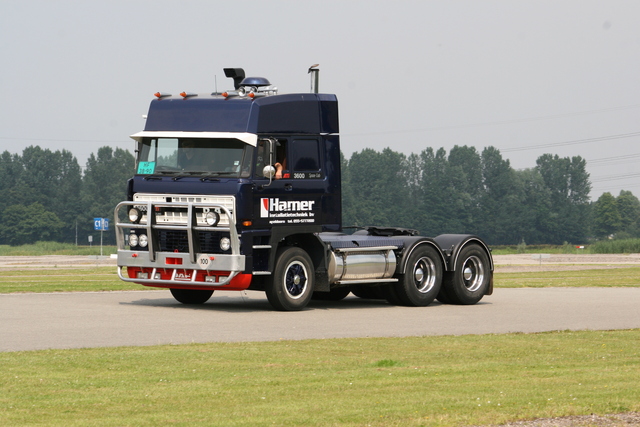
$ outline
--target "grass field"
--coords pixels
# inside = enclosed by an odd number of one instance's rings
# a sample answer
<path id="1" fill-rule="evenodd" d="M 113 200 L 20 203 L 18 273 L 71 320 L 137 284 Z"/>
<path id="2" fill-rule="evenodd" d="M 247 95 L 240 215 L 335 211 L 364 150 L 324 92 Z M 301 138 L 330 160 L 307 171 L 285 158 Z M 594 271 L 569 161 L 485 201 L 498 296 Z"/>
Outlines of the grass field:
<path id="1" fill-rule="evenodd" d="M 502 255 L 524 253 L 538 253 L 561 254 L 619 254 L 640 253 L 640 239 L 620 239 L 618 240 L 604 240 L 598 241 L 585 245 L 574 245 L 567 243 L 560 245 L 527 245 L 523 243 L 516 245 L 492 245 L 493 255 Z"/>
<path id="2" fill-rule="evenodd" d="M 640 267 L 622 267 L 618 268 L 596 269 L 584 269 L 557 271 L 544 271 L 509 273 L 495 273 L 494 279 L 496 287 L 510 288 L 521 287 L 636 287 L 640 286 Z"/>
<path id="3" fill-rule="evenodd" d="M 79 246 L 69 243 L 47 242 L 37 242 L 39 243 L 18 246 L 0 245 L 0 256 L 28 256 L 51 255 L 101 255 L 101 249 L 99 244 L 90 246 Z M 107 256 L 116 253 L 116 247 L 105 245 L 102 248 L 102 253 Z"/>
<path id="4" fill-rule="evenodd" d="M 85 291 L 109 291 L 149 289 L 142 286 L 120 281 L 114 267 L 61 268 L 42 270 L 4 270 L 0 276 L 0 293 L 29 292 L 62 292 Z M 496 272 L 495 277 L 495 287 L 583 287 L 588 286 L 609 287 L 613 286 L 636 287 L 640 286 L 640 267 L 619 267 L 621 268 L 600 269 L 504 273 Z"/>
<path id="5" fill-rule="evenodd" d="M 115 267 L 89 267 L 85 268 L 58 268 L 42 270 L 31 269 L 2 271 L 0 278 L 0 293 L 31 292 L 69 292 L 92 291 L 110 291 L 144 289 L 143 286 L 123 282 L 118 277 Z"/>
<path id="6" fill-rule="evenodd" d="M 446 426 L 500 423 L 509 420 L 594 413 L 605 414 L 640 410 L 640 330 L 622 331 L 395 338 L 374 338 L 214 344 L 0 353 L 0 391 L 0 425 L 120 426 L 193 425 L 236 426 L 298 425 L 303 426 Z"/>
<path id="7" fill-rule="evenodd" d="M 620 413 L 640 410 L 640 330 L 623 331 L 596 331 L 464 336 L 342 339 L 297 341 L 195 344 L 191 345 L 12 352 L 0 353 L 0 425 L 25 426 L 37 425 L 58 426 L 149 426 L 162 425 L 263 426 L 272 425 L 329 426 L 460 426 L 494 424 L 516 420 L 570 415 Z M 91 267 L 14 270 L 1 271 L 0 293 L 134 290 L 148 288 L 119 281 L 114 267 Z M 640 286 L 640 267 L 501 273 L 495 275 L 495 287 Z"/>

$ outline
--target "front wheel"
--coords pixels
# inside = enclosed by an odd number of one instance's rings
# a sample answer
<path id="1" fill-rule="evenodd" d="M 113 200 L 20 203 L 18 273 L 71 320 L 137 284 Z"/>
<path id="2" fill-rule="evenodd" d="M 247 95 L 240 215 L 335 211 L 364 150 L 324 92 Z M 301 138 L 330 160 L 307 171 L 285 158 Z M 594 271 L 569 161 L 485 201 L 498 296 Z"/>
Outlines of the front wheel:
<path id="1" fill-rule="evenodd" d="M 276 256 L 276 262 L 274 271 L 267 283 L 265 289 L 268 300 L 275 309 L 283 311 L 295 311 L 302 310 L 309 302 L 313 294 L 314 282 L 314 271 L 313 264 L 307 252 L 300 248 L 296 247 L 289 247 L 279 250 Z"/>
<path id="2" fill-rule="evenodd" d="M 478 245 L 472 244 L 465 247 L 460 251 L 455 269 L 453 272 L 446 275 L 443 281 L 442 295 L 438 296 L 439 300 L 454 304 L 467 305 L 471 305 L 479 302 L 489 289 L 492 273 L 489 258 L 486 252 Z"/>
<path id="3" fill-rule="evenodd" d="M 170 289 L 171 293 L 176 300 L 181 303 L 186 304 L 202 304 L 209 300 L 212 295 L 214 291 L 212 290 L 205 290 L 183 289 L 175 289 Z"/>

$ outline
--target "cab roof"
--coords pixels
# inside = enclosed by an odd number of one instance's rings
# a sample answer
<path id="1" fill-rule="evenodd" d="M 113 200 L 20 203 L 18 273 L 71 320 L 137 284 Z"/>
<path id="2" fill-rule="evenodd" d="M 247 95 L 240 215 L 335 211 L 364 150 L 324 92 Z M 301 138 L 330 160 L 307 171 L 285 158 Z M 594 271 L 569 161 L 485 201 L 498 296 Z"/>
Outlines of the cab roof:
<path id="1" fill-rule="evenodd" d="M 277 134 L 281 133 L 304 134 L 335 134 L 339 132 L 337 96 L 330 94 L 304 93 L 276 95 L 257 98 L 227 97 L 215 94 L 210 94 L 184 97 L 180 96 L 164 96 L 151 101 L 144 131 L 149 132 L 231 132 L 257 134 Z"/>

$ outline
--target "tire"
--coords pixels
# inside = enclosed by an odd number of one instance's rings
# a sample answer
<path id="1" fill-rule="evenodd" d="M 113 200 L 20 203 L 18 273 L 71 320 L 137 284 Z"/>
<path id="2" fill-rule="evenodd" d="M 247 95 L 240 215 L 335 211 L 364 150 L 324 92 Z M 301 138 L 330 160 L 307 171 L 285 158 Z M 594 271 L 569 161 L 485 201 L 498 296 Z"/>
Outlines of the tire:
<path id="1" fill-rule="evenodd" d="M 478 245 L 472 244 L 465 247 L 460 251 L 455 271 L 446 275 L 443 281 L 443 291 L 442 299 L 438 296 L 440 301 L 453 304 L 466 305 L 470 305 L 478 303 L 488 290 L 492 274 L 489 259 L 487 253 Z"/>
<path id="2" fill-rule="evenodd" d="M 314 282 L 315 274 L 313 264 L 309 256 L 303 249 L 296 247 L 290 247 L 279 250 L 276 256 L 275 270 L 267 282 L 265 289 L 268 300 L 275 309 L 283 311 L 295 311 L 302 310 L 309 302 L 313 294 Z"/>
<path id="3" fill-rule="evenodd" d="M 407 305 L 399 298 L 395 289 L 395 284 L 387 285 L 382 285 L 377 288 L 382 294 L 389 304 L 394 305 Z"/>
<path id="4" fill-rule="evenodd" d="M 186 304 L 194 305 L 198 304 L 202 304 L 209 300 L 212 295 L 214 291 L 212 290 L 205 290 L 183 289 L 175 289 L 170 289 L 171 293 L 176 300 L 181 303 Z"/>
<path id="5" fill-rule="evenodd" d="M 349 287 L 340 287 L 338 288 L 334 288 L 327 292 L 314 292 L 312 298 L 313 300 L 330 301 L 339 301 L 345 298 L 349 295 L 351 291 L 350 291 Z"/>
<path id="6" fill-rule="evenodd" d="M 392 292 L 395 296 L 401 305 L 418 307 L 421 306 L 426 306 L 432 303 L 440 291 L 443 278 L 443 266 L 441 258 L 437 250 L 430 246 L 424 245 L 415 249 L 408 259 L 405 274 L 399 278 L 399 282 L 393 285 Z"/>
<path id="7" fill-rule="evenodd" d="M 436 299 L 440 302 L 444 304 L 451 304 L 452 302 L 446 291 L 444 284 L 446 281 L 446 277 L 448 273 L 445 273 L 444 277 L 443 278 L 443 284 L 441 287 L 440 291 L 437 296 Z"/>

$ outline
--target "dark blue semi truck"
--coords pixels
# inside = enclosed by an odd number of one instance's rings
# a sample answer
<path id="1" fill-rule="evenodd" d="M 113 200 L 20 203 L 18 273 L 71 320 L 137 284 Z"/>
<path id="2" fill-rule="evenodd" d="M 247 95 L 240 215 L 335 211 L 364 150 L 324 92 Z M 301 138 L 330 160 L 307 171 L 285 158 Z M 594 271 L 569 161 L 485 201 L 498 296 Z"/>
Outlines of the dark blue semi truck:
<path id="1" fill-rule="evenodd" d="M 203 304 L 215 290 L 263 290 L 274 308 L 281 310 L 302 310 L 312 298 L 340 300 L 351 292 L 360 298 L 386 298 L 390 303 L 411 306 L 426 306 L 436 299 L 451 304 L 474 304 L 493 291 L 493 263 L 489 248 L 477 235 L 446 234 L 434 238 L 419 236 L 415 230 L 389 227 L 363 227 L 350 234 L 343 232 L 341 209 L 341 182 L 338 102 L 335 95 L 317 93 L 317 69 L 312 67 L 312 93 L 279 94 L 266 78 L 245 76 L 241 68 L 228 68 L 224 75 L 233 79 L 233 89 L 223 93 L 201 94 L 182 93 L 176 96 L 161 93 L 151 102 L 144 131 L 131 136 L 136 142 L 136 172 L 128 182 L 128 199 L 115 207 L 119 275 L 122 280 L 155 287 L 169 288 L 177 301 L 187 304 Z"/>

